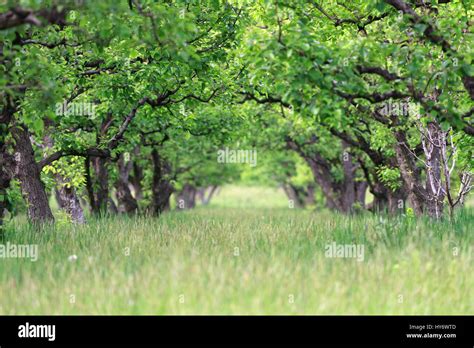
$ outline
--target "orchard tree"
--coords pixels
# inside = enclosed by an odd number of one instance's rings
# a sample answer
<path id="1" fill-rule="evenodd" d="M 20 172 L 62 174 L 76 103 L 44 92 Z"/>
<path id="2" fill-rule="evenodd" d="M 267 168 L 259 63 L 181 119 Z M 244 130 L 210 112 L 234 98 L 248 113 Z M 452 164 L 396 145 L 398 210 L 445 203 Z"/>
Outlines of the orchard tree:
<path id="1" fill-rule="evenodd" d="M 276 3 L 256 3 L 252 9 L 254 25 L 247 33 L 248 50 L 248 73 L 242 87 L 247 97 L 259 103 L 274 103 L 291 110 L 300 117 L 324 128 L 340 140 L 342 148 L 349 146 L 365 153 L 358 160 L 376 198 L 393 191 L 388 200 L 390 206 L 407 195 L 414 210 L 419 216 L 425 212 L 432 217 L 440 217 L 433 194 L 423 182 L 424 173 L 415 156 L 425 156 L 419 135 L 417 139 L 413 121 L 421 117 L 440 127 L 448 127 L 470 134 L 470 120 L 472 116 L 472 99 L 470 93 L 471 57 L 472 43 L 468 34 L 470 9 L 463 3 L 424 4 L 418 2 L 410 7 L 405 2 L 402 9 L 396 7 L 402 2 L 358 1 L 345 5 L 331 1 L 323 3 L 309 1 L 296 4 Z M 314 161 L 315 180 L 321 180 L 328 166 L 320 155 Z M 395 168 L 399 170 L 402 186 L 394 191 L 398 185 L 387 185 L 387 179 Z M 390 135 L 384 144 L 373 144 L 374 129 Z M 319 142 L 326 132 L 318 129 L 318 134 L 312 135 L 303 142 Z M 327 196 L 334 201 L 343 191 L 332 193 L 326 188 Z M 331 188 L 327 183 L 319 182 L 324 187 Z M 394 150 L 392 158 L 385 155 Z M 446 31 L 452 35 L 447 40 Z M 300 154 L 305 157 L 300 145 Z M 298 149 L 298 142 L 292 147 Z M 374 173 L 379 176 L 375 181 Z"/>
<path id="2" fill-rule="evenodd" d="M 45 190 L 40 177 L 41 170 L 64 156 L 85 156 L 85 173 L 92 211 L 98 214 L 105 212 L 109 201 L 108 167 L 111 159 L 116 156 L 118 147 L 127 136 L 128 127 L 138 117 L 156 117 L 149 109 L 178 106 L 189 101 L 206 102 L 225 89 L 226 78 L 221 74 L 225 53 L 233 44 L 241 10 L 229 4 L 210 3 L 203 6 L 180 1 L 163 4 L 135 1 L 119 3 L 111 1 L 81 6 L 75 10 L 64 7 L 61 25 L 39 30 L 30 29 L 32 22 L 28 20 L 20 23 L 30 25 L 23 31 L 14 31 L 8 24 L 5 44 L 9 54 L 5 63 L 16 67 L 5 83 L 10 89 L 19 88 L 23 96 L 22 100 L 14 99 L 8 94 L 9 102 L 2 115 L 14 140 L 18 169 L 14 171 L 29 203 L 29 216 L 32 221 L 45 222 L 53 219 Z M 94 112 L 80 115 L 69 112 L 71 102 L 93 105 Z M 35 147 L 49 150 L 48 156 L 41 159 L 35 158 Z M 22 65 L 20 53 L 29 58 Z M 58 178 L 59 185 L 71 185 Z M 58 105 L 65 106 L 58 116 Z M 5 12 L 5 17 L 10 18 L 10 12 Z M 79 131 L 84 133 L 77 137 Z"/>

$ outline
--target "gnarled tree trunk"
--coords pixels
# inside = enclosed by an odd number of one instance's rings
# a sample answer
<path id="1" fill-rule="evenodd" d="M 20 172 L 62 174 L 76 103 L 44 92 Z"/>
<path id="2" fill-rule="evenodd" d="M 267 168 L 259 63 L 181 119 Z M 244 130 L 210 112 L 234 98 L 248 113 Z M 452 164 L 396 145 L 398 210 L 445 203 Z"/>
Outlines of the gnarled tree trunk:
<path id="1" fill-rule="evenodd" d="M 153 171 L 152 194 L 152 210 L 153 214 L 158 216 L 163 212 L 170 209 L 170 197 L 174 190 L 174 189 L 170 182 L 168 177 L 171 173 L 171 167 L 169 163 L 164 159 L 160 155 L 156 148 L 152 150 Z"/>
<path id="2" fill-rule="evenodd" d="M 441 152 L 446 146 L 446 138 L 439 125 L 435 122 L 430 122 L 425 130 L 422 130 L 422 143 L 426 159 L 426 191 L 427 195 L 426 200 L 426 209 L 429 216 L 438 219 L 442 217 L 443 213 L 443 201 L 445 196 L 441 174 L 442 161 Z"/>
<path id="3" fill-rule="evenodd" d="M 335 180 L 331 171 L 331 164 L 319 153 L 315 151 L 307 153 L 293 140 L 287 138 L 287 145 L 301 156 L 306 162 L 312 171 L 315 182 L 319 185 L 326 200 L 326 205 L 329 209 L 336 210 L 343 213 L 351 213 L 357 200 L 361 200 L 365 205 L 365 190 L 362 189 L 362 184 L 356 181 L 355 171 L 357 167 L 353 160 L 352 156 L 348 151 L 348 145 L 343 141 L 343 153 L 342 164 L 344 175 L 344 179 L 342 183 Z"/>
<path id="4" fill-rule="evenodd" d="M 405 132 L 401 130 L 397 130 L 394 134 L 397 141 L 395 145 L 396 156 L 402 179 L 408 193 L 408 198 L 414 211 L 417 216 L 421 216 L 424 210 L 425 190 L 421 182 L 421 177 L 420 170 L 416 165 L 414 158 L 410 150 L 409 150 Z"/>
<path id="5" fill-rule="evenodd" d="M 129 180 L 130 172 L 132 169 L 133 165 L 131 161 L 126 162 L 122 154 L 118 161 L 118 178 L 116 184 L 116 196 L 118 203 L 118 212 L 123 213 L 136 213 L 138 210 L 138 205 L 136 200 L 133 196 L 130 189 L 131 184 Z"/>
<path id="6" fill-rule="evenodd" d="M 424 155 L 425 157 L 426 181 L 424 187 L 421 176 L 421 169 L 417 167 L 415 154 L 408 148 L 406 136 L 405 132 L 401 130 L 395 131 L 395 136 L 397 140 L 396 149 L 396 156 L 399 166 L 402 178 L 412 206 L 416 215 L 420 216 L 425 212 L 430 218 L 438 219 L 442 217 L 445 194 L 443 186 L 443 179 L 441 175 L 442 160 L 441 156 L 441 152 L 446 146 L 446 141 L 445 134 L 437 123 L 433 121 L 428 123 L 427 127 L 420 129 Z"/>
<path id="7" fill-rule="evenodd" d="M 40 174 L 40 170 L 34 156 L 34 153 L 30 138 L 29 132 L 25 129 L 18 127 L 13 127 L 12 133 L 16 143 L 15 148 L 16 176 L 19 180 L 22 193 L 26 200 L 28 208 L 28 216 L 31 222 L 35 224 L 41 224 L 54 222 L 54 217 L 50 208 L 47 194 L 44 185 L 41 180 Z"/>

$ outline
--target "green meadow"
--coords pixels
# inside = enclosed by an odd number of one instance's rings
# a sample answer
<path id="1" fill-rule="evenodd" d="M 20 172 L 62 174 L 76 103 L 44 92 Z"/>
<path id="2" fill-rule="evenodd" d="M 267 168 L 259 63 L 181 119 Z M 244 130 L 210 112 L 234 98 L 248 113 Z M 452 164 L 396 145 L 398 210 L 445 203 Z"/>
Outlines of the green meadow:
<path id="1" fill-rule="evenodd" d="M 455 222 L 443 221 L 436 223 L 408 216 L 388 217 L 367 213 L 351 216 L 345 216 L 326 211 L 288 209 L 284 194 L 276 189 L 228 186 L 223 188 L 209 206 L 182 212 L 172 211 L 157 218 L 142 216 L 116 216 L 95 220 L 90 217 L 86 226 L 76 227 L 59 219 L 57 225 L 38 233 L 20 216 L 8 222 L 3 243 L 38 244 L 38 259 L 35 263 L 26 258 L 0 258 L 0 314 L 304 314 L 474 314 L 473 220 L 472 209 L 459 211 Z M 356 244 L 364 246 L 364 259 L 326 257 L 326 244 Z"/>

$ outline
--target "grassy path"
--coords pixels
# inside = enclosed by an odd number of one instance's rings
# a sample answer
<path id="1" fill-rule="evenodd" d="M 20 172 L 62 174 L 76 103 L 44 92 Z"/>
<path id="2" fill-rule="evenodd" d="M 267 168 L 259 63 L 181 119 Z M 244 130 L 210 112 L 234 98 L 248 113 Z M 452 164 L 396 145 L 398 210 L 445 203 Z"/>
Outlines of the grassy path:
<path id="1" fill-rule="evenodd" d="M 460 216 L 456 224 L 443 222 L 436 225 L 403 217 L 391 220 L 367 215 L 349 218 L 329 213 L 292 210 L 280 207 L 226 208 L 217 200 L 215 206 L 186 212 L 172 212 L 159 219 L 142 217 L 136 218 L 119 217 L 90 222 L 84 227 L 59 226 L 42 234 L 34 233 L 21 223 L 6 236 L 9 243 L 38 243 L 39 256 L 36 262 L 26 259 L 0 259 L 0 314 L 340 314 L 474 314 L 474 296 L 472 215 Z M 331 243 L 364 245 L 364 261 L 353 258 L 328 258 L 325 254 L 326 244 Z"/>

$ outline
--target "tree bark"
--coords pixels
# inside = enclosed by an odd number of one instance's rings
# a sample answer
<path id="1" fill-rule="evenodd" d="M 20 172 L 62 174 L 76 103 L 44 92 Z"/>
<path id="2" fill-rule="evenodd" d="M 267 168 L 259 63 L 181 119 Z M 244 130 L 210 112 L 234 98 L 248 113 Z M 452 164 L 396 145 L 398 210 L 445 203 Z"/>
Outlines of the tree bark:
<path id="1" fill-rule="evenodd" d="M 355 183 L 355 194 L 356 200 L 360 205 L 362 209 L 366 209 L 366 194 L 368 186 L 368 183 L 365 181 L 359 181 Z"/>
<path id="2" fill-rule="evenodd" d="M 99 216 L 107 214 L 109 203 L 109 181 L 107 165 L 109 161 L 105 158 L 97 157 L 88 157 L 86 160 L 86 185 L 90 202 L 91 212 L 95 215 Z M 91 168 L 93 172 L 93 178 L 91 174 Z"/>
<path id="3" fill-rule="evenodd" d="M 152 150 L 153 171 L 152 194 L 152 213 L 157 216 L 158 216 L 163 212 L 170 209 L 170 199 L 172 192 L 173 194 L 174 189 L 170 182 L 168 177 L 171 172 L 171 167 L 167 161 L 161 157 L 157 149 Z"/>
<path id="4" fill-rule="evenodd" d="M 406 209 L 406 205 L 407 195 L 403 187 L 398 189 L 395 191 L 391 191 L 393 190 L 387 188 L 388 212 L 392 215 L 398 214 L 405 213 Z"/>
<path id="5" fill-rule="evenodd" d="M 311 205 L 315 204 L 315 193 L 314 189 L 315 189 L 314 185 L 310 184 L 311 185 L 308 185 L 305 193 L 304 204 L 307 205 Z"/>
<path id="6" fill-rule="evenodd" d="M 414 211 L 417 216 L 423 216 L 425 195 L 425 190 L 421 183 L 421 177 L 419 168 L 417 167 L 412 154 L 407 147 L 408 145 L 405 132 L 401 130 L 396 130 L 394 134 L 397 141 L 395 145 L 396 158 L 399 166 L 402 179 L 408 193 L 408 198 Z"/>
<path id="7" fill-rule="evenodd" d="M 312 171 L 315 182 L 319 185 L 326 200 L 326 205 L 329 209 L 336 210 L 343 213 L 352 213 L 354 204 L 358 198 L 362 199 L 362 192 L 357 196 L 356 191 L 358 183 L 355 174 L 357 167 L 354 162 L 352 156 L 348 150 L 348 144 L 342 140 L 343 155 L 342 162 L 342 166 L 344 174 L 344 179 L 342 183 L 334 180 L 331 170 L 331 165 L 322 155 L 317 152 L 313 151 L 309 154 L 305 153 L 299 145 L 291 139 L 287 139 L 287 143 L 289 147 L 297 152 L 306 162 Z"/>
<path id="8" fill-rule="evenodd" d="M 12 133 L 16 143 L 15 145 L 16 175 L 20 183 L 21 190 L 26 200 L 28 208 L 28 217 L 33 224 L 41 224 L 54 222 L 54 217 L 50 208 L 47 194 L 44 185 L 41 180 L 39 168 L 34 157 L 34 151 L 30 140 L 28 131 L 19 127 L 13 127 Z"/>
<path id="9" fill-rule="evenodd" d="M 353 206 L 356 201 L 356 185 L 355 177 L 356 167 L 353 161 L 352 155 L 349 151 L 350 148 L 346 141 L 343 140 L 342 143 L 343 157 L 342 164 L 344 176 L 344 180 L 342 184 L 341 190 L 341 201 L 342 211 L 345 213 L 349 213 L 353 211 Z"/>
<path id="10" fill-rule="evenodd" d="M 91 175 L 91 161 L 90 157 L 86 157 L 84 161 L 85 172 L 86 186 L 87 193 L 89 200 L 90 210 L 91 212 L 99 210 L 98 209 L 97 205 L 96 207 L 97 202 L 96 202 L 94 190 L 93 183 Z"/>
<path id="11" fill-rule="evenodd" d="M 293 207 L 298 208 L 302 208 L 304 207 L 304 203 L 303 203 L 301 198 L 298 193 L 295 186 L 287 183 L 288 184 L 283 184 L 281 185 L 289 200 L 289 201 L 293 202 Z"/>
<path id="12" fill-rule="evenodd" d="M 0 119 L 0 233 L 3 233 L 4 214 L 7 208 L 7 191 L 10 186 L 10 182 L 14 174 L 14 168 L 15 164 L 13 158 L 7 151 L 7 145 L 6 141 L 9 127 L 11 121 L 15 110 L 9 102 L 1 108 Z"/>
<path id="13" fill-rule="evenodd" d="M 141 200 L 143 197 L 142 179 L 144 178 L 143 169 L 139 164 L 137 159 L 140 153 L 140 148 L 136 147 L 133 154 L 134 158 L 132 162 L 133 167 L 129 177 L 129 181 L 133 188 L 133 191 L 134 197 L 137 202 Z"/>
<path id="14" fill-rule="evenodd" d="M 10 178 L 8 174 L 3 170 L 3 162 L 0 158 L 0 237 L 2 237 L 4 220 L 5 213 L 8 207 L 7 204 L 8 201 L 7 190 L 9 186 L 10 182 Z M 0 156 L 2 156 L 1 153 Z"/>
<path id="15" fill-rule="evenodd" d="M 442 218 L 444 205 L 443 203 L 445 196 L 443 189 L 443 184 L 441 174 L 442 161 L 441 156 L 441 149 L 446 147 L 446 139 L 439 125 L 435 122 L 429 122 L 422 135 L 422 142 L 426 160 L 426 210 L 428 215 L 433 218 L 438 219 Z"/>
<path id="16" fill-rule="evenodd" d="M 130 189 L 131 184 L 129 180 L 130 176 L 130 172 L 133 167 L 132 161 L 125 162 L 123 155 L 121 155 L 118 161 L 118 178 L 116 184 L 116 196 L 118 204 L 117 208 L 119 213 L 125 213 L 130 214 L 138 212 L 138 204 L 136 200 L 133 196 Z"/>
<path id="17" fill-rule="evenodd" d="M 319 160 L 317 155 L 316 158 L 314 158 L 306 156 L 304 158 L 311 170 L 313 174 L 315 181 L 320 187 L 326 200 L 326 206 L 330 209 L 339 211 L 344 212 L 344 208 L 339 198 L 338 192 L 333 184 L 332 177 L 329 166 Z"/>
<path id="18" fill-rule="evenodd" d="M 187 183 L 183 186 L 183 188 L 179 193 L 177 198 L 178 204 L 178 209 L 183 210 L 188 209 L 192 209 L 195 207 L 196 203 L 196 196 L 197 190 L 195 186 Z"/>

